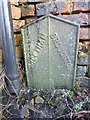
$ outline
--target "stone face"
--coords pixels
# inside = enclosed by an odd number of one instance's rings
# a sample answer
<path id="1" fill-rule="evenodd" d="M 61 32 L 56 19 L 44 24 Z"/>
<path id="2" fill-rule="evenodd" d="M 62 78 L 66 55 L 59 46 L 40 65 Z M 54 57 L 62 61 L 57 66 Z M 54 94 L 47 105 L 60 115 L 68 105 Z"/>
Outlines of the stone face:
<path id="1" fill-rule="evenodd" d="M 43 2 L 45 0 L 27 0 L 27 2 L 34 2 L 32 3 L 37 2 Z"/>
<path id="2" fill-rule="evenodd" d="M 90 56 L 90 44 L 89 42 L 88 49 L 88 55 Z M 90 60 L 89 59 L 89 61 L 90 61 Z M 89 58 L 90 58 L 90 57 L 89 57 Z"/>
<path id="3" fill-rule="evenodd" d="M 37 5 L 37 16 L 40 16 L 45 15 L 49 13 L 55 14 L 64 13 L 70 13 L 70 4 L 67 3 L 63 1 L 57 1 L 55 2 L 48 2 L 47 4 L 43 3 Z"/>
<path id="4" fill-rule="evenodd" d="M 88 14 L 82 13 L 78 14 L 74 14 L 68 15 L 59 16 L 61 17 L 68 20 L 75 22 L 81 25 L 88 25 Z"/>
<path id="5" fill-rule="evenodd" d="M 66 88 L 70 89 L 73 87 L 73 83 L 75 72 L 76 56 L 77 52 L 78 36 L 78 25 L 71 23 L 73 22 L 68 22 L 58 17 L 56 17 L 52 15 L 48 15 L 48 16 L 45 17 L 45 16 L 37 20 L 37 21 L 27 25 L 22 28 L 23 41 L 24 49 L 25 61 L 26 65 L 27 77 L 28 86 L 31 88 L 42 89 L 64 88 Z"/>
<path id="6" fill-rule="evenodd" d="M 86 66 L 82 67 L 84 66 L 77 66 L 76 72 L 76 76 L 84 76 L 86 72 Z"/>
<path id="7" fill-rule="evenodd" d="M 81 85 L 82 86 L 87 88 L 90 84 L 89 85 L 90 78 L 86 77 L 85 76 L 82 80 Z"/>
<path id="8" fill-rule="evenodd" d="M 78 11 L 90 11 L 90 5 L 89 7 L 90 3 L 88 2 L 74 2 L 73 5 L 73 12 Z"/>
<path id="9" fill-rule="evenodd" d="M 11 5 L 14 5 L 18 6 L 19 4 L 18 5 L 19 0 L 10 0 Z"/>
<path id="10" fill-rule="evenodd" d="M 72 2 L 89 2 L 89 0 L 72 0 Z"/>
<path id="11" fill-rule="evenodd" d="M 25 25 L 25 20 L 13 20 L 13 24 L 14 32 L 20 32 L 20 28 L 21 26 Z"/>
<path id="12" fill-rule="evenodd" d="M 22 44 L 22 35 L 20 34 L 14 34 L 14 39 L 16 47 L 17 46 L 21 46 Z"/>
<path id="13" fill-rule="evenodd" d="M 12 17 L 12 19 L 20 19 L 21 17 L 21 11 L 19 7 L 15 7 L 14 5 L 11 5 Z"/>
<path id="14" fill-rule="evenodd" d="M 86 39 L 90 40 L 90 33 L 89 35 L 90 31 L 90 28 L 86 28 L 82 27 L 84 28 L 80 28 L 80 39 Z"/>
<path id="15" fill-rule="evenodd" d="M 0 65 L 3 61 L 3 51 L 4 50 L 0 49 Z"/>
<path id="16" fill-rule="evenodd" d="M 26 2 L 33 3 L 37 3 L 46 2 L 50 0 L 19 0 L 19 3 L 23 4 L 21 3 L 28 3 Z"/>
<path id="17" fill-rule="evenodd" d="M 23 3 L 28 1 L 27 0 L 19 0 L 19 3 Z"/>
<path id="18" fill-rule="evenodd" d="M 31 16 L 35 16 L 35 9 L 34 5 L 25 5 L 21 6 L 21 11 L 22 17 Z"/>
<path id="19" fill-rule="evenodd" d="M 2 48 L 2 42 L 0 37 L 0 48 Z"/>
<path id="20" fill-rule="evenodd" d="M 88 15 L 88 23 L 90 26 L 90 12 Z"/>
<path id="21" fill-rule="evenodd" d="M 35 20 L 35 18 L 25 18 L 25 24 L 29 23 Z"/>
<path id="22" fill-rule="evenodd" d="M 22 46 L 17 46 L 16 49 L 16 53 L 17 59 L 19 59 L 23 58 L 23 50 Z"/>

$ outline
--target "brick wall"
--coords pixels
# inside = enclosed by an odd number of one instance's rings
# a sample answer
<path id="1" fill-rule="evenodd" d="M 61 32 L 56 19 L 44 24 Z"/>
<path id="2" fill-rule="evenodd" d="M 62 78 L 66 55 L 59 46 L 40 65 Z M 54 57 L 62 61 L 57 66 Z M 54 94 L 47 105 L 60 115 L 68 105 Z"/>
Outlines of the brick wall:
<path id="1" fill-rule="evenodd" d="M 23 53 L 22 38 L 20 28 L 21 26 L 33 21 L 34 20 L 42 16 L 48 14 L 46 13 L 50 13 L 57 16 L 73 21 L 79 24 L 80 24 L 80 35 L 79 42 L 80 40 L 80 45 L 84 43 L 87 47 L 88 46 L 90 39 L 90 33 L 89 35 L 90 29 L 90 22 L 89 18 L 90 14 L 90 4 L 89 0 L 11 0 L 12 17 L 14 29 L 14 38 L 16 49 L 16 53 L 18 62 L 23 65 L 24 58 Z M 2 51 L 0 48 L 0 56 L 2 56 Z M 21 79 L 23 78 L 21 72 Z M 0 61 L 1 59 L 3 57 L 0 57 Z"/>

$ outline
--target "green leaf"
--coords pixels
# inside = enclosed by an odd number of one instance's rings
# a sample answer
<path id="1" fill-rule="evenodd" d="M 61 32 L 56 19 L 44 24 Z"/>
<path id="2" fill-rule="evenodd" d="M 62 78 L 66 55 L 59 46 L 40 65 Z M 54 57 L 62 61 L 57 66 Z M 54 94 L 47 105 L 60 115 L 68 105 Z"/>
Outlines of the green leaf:
<path id="1" fill-rule="evenodd" d="M 52 100 L 49 100 L 48 103 L 50 105 L 54 104 L 53 103 Z"/>
<path id="2" fill-rule="evenodd" d="M 71 92 L 70 90 L 69 95 L 72 99 L 74 96 L 74 92 L 72 91 Z"/>
<path id="3" fill-rule="evenodd" d="M 79 91 L 79 87 L 76 83 L 74 86 L 74 91 Z"/>
<path id="4" fill-rule="evenodd" d="M 81 101 L 79 104 L 78 102 L 75 106 L 76 111 L 77 110 L 81 110 L 83 105 L 83 103 Z"/>

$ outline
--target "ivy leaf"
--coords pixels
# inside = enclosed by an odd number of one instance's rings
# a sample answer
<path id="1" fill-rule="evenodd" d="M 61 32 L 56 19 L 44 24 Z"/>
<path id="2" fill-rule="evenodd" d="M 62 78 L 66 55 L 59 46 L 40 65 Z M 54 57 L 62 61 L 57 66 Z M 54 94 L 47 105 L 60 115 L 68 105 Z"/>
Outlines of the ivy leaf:
<path id="1" fill-rule="evenodd" d="M 50 99 L 48 102 L 49 105 L 52 105 L 53 103 L 52 99 L 51 101 Z"/>
<path id="2" fill-rule="evenodd" d="M 74 92 L 72 91 L 71 92 L 70 90 L 69 95 L 72 99 L 74 96 Z"/>
<path id="3" fill-rule="evenodd" d="M 76 83 L 74 86 L 74 91 L 79 91 L 79 87 Z"/>
<path id="4" fill-rule="evenodd" d="M 76 111 L 77 110 L 81 110 L 83 105 L 83 103 L 81 101 L 79 104 L 78 102 L 75 106 Z"/>

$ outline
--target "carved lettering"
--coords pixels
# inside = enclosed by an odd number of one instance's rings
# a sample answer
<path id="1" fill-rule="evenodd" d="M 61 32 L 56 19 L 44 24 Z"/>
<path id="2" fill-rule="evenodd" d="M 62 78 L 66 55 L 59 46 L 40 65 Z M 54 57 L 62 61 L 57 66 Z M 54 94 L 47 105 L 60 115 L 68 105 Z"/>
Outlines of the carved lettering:
<path id="1" fill-rule="evenodd" d="M 57 33 L 55 32 L 54 34 L 50 35 L 50 37 L 52 40 L 57 50 L 58 51 L 61 58 L 64 62 L 64 64 L 68 70 L 69 66 L 70 67 L 71 64 L 72 66 L 71 61 L 69 57 L 64 49 L 64 47 L 61 41 L 60 40 L 60 39 Z M 62 55 L 61 53 L 62 51 Z"/>
<path id="2" fill-rule="evenodd" d="M 39 40 L 38 40 L 33 53 L 30 57 L 30 62 L 31 66 L 35 64 L 35 60 L 36 60 L 41 50 L 42 49 L 46 39 L 47 35 L 43 33 L 40 33 L 39 38 Z"/>

